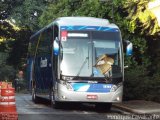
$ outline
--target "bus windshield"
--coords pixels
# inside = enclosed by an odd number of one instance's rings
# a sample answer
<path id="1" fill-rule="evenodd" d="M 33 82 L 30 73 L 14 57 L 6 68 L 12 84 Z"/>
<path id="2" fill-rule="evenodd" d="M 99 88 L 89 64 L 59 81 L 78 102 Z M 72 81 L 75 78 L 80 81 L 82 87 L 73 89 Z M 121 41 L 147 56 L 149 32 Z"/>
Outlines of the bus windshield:
<path id="1" fill-rule="evenodd" d="M 122 61 L 120 56 L 121 54 L 120 36 L 119 32 L 113 32 L 93 31 L 67 31 L 67 33 L 66 38 L 61 38 L 61 63 L 60 67 L 62 75 L 67 76 L 89 77 L 99 77 L 101 78 L 107 76 L 113 76 L 122 75 L 121 66 L 121 61 Z"/>

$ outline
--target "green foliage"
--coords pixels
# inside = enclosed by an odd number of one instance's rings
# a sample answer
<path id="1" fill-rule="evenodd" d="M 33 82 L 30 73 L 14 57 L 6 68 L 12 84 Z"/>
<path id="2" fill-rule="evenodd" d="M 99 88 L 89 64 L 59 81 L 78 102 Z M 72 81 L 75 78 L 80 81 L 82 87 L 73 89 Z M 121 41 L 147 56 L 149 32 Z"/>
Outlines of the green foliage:
<path id="1" fill-rule="evenodd" d="M 14 28 L 9 22 L 5 21 L 0 21 L 0 45 L 3 41 L 4 42 L 7 40 L 12 40 L 14 35 L 16 32 L 16 30 Z"/>
<path id="2" fill-rule="evenodd" d="M 15 4 L 17 4 L 17 2 L 21 2 L 21 0 L 1 0 L 0 3 L 0 20 L 5 20 L 7 17 L 8 19 L 8 17 L 11 13 L 11 9 L 15 7 Z"/>
<path id="3" fill-rule="evenodd" d="M 6 65 L 4 64 L 0 64 L 0 81 L 2 81 L 9 80 L 9 81 L 14 79 L 16 72 L 16 70 L 11 66 Z"/>
<path id="4" fill-rule="evenodd" d="M 137 66 L 136 69 L 132 69 L 128 70 L 127 71 L 125 74 L 124 91 L 124 99 L 127 100 L 140 99 L 154 101 L 160 102 L 160 95 L 159 97 L 160 91 L 159 92 L 160 87 L 160 79 L 159 81 L 160 76 L 158 72 L 156 75 L 155 73 L 153 77 L 149 76 L 148 75 L 149 71 L 143 66 Z"/>
<path id="5" fill-rule="evenodd" d="M 100 9 L 98 8 L 100 8 L 100 4 L 97 0 L 93 1 L 89 0 L 85 2 L 84 0 L 83 1 L 81 4 L 81 6 L 76 7 L 76 9 L 73 14 L 73 16 L 83 16 L 96 17 L 100 17 L 99 13 L 98 15 Z M 96 11 L 98 12 L 95 12 Z"/>
<path id="6" fill-rule="evenodd" d="M 47 3 L 48 2 L 46 2 L 43 0 L 25 0 L 19 4 L 17 4 L 17 5 L 13 10 L 12 8 L 12 13 L 10 17 L 10 18 L 15 20 L 17 25 L 24 27 L 30 28 L 31 30 L 35 30 L 39 29 L 38 23 L 38 19 L 42 12 L 44 10 Z"/>
<path id="7" fill-rule="evenodd" d="M 127 1 L 126 2 L 126 3 L 130 2 L 129 4 L 125 4 L 124 7 L 124 9 L 126 9 L 128 13 L 127 19 L 131 22 L 130 23 L 128 26 L 130 32 L 133 33 L 138 33 L 140 32 L 142 34 L 149 35 L 153 35 L 157 33 L 158 32 L 160 32 L 160 28 L 158 26 L 157 21 L 155 21 L 155 17 L 154 16 L 148 9 L 148 5 L 149 1 L 147 0 L 141 0 L 137 1 L 139 0 L 133 1 L 134 0 L 129 0 Z"/>
<path id="8" fill-rule="evenodd" d="M 107 3 L 103 3 L 99 2 L 99 0 L 67 0 L 61 0 L 61 2 L 56 2 L 52 4 L 51 4 L 46 8 L 42 14 L 39 19 L 40 26 L 43 27 L 48 24 L 54 20 L 59 17 L 72 16 L 85 16 L 92 17 L 107 18 L 111 18 L 111 11 L 112 7 L 107 5 Z M 105 6 L 106 4 L 107 6 L 107 7 Z"/>
<path id="9" fill-rule="evenodd" d="M 70 11 L 69 11 L 70 9 L 69 0 L 61 0 L 61 2 L 56 2 L 52 4 L 51 4 L 44 10 L 42 15 L 41 15 L 39 19 L 40 23 L 40 26 L 43 27 L 48 24 L 52 22 L 54 20 L 59 17 L 71 16 L 72 15 Z"/>
<path id="10" fill-rule="evenodd" d="M 10 46 L 12 49 L 9 53 L 9 58 L 7 59 L 7 63 L 10 65 L 14 66 L 16 68 L 21 68 L 24 63 L 26 63 L 27 54 L 29 39 L 31 35 L 31 31 L 30 31 L 27 29 L 22 29 L 15 35 L 15 39 L 17 39 L 11 43 Z"/>
<path id="11" fill-rule="evenodd" d="M 138 99 L 144 99 L 147 93 L 146 92 L 147 87 L 148 85 L 146 84 L 146 80 L 147 82 L 149 78 L 147 76 L 148 72 L 144 66 L 135 66 L 135 67 L 131 69 L 130 67 L 130 69 L 125 71 L 125 75 L 124 90 L 124 98 L 125 100 Z"/>
<path id="12" fill-rule="evenodd" d="M 42 14 L 39 19 L 40 23 L 40 26 L 43 27 L 59 17 L 70 16 L 88 16 L 104 18 L 108 19 L 112 22 L 113 22 L 112 17 L 112 12 L 113 12 L 114 18 L 115 23 L 119 26 L 122 31 L 123 37 L 124 38 L 129 37 L 127 36 L 131 34 L 124 34 L 127 32 L 133 33 L 133 37 L 136 34 L 141 36 L 145 35 L 153 35 L 159 32 L 159 28 L 157 22 L 156 23 L 155 18 L 147 9 L 147 7 L 148 1 L 144 1 L 142 0 L 138 1 L 128 0 L 121 0 L 123 1 L 117 0 L 113 1 L 113 4 L 111 1 L 105 2 L 101 2 L 98 0 L 71 0 L 63 0 L 60 2 L 55 2 L 47 7 Z M 112 6 L 114 10 L 112 11 Z"/>
<path id="13" fill-rule="evenodd" d="M 150 79 L 149 80 L 147 86 L 148 84 L 148 90 L 147 88 L 148 94 L 146 95 L 149 100 L 151 100 L 155 101 L 160 102 L 160 95 L 159 97 L 160 91 L 160 75 L 158 71 L 155 75 L 154 73 L 154 76 Z"/>

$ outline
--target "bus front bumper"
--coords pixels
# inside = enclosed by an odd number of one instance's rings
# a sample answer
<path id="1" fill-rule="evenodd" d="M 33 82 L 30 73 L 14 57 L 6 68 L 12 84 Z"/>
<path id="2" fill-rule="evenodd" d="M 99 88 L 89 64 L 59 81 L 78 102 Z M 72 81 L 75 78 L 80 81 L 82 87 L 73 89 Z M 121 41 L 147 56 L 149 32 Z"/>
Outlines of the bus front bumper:
<path id="1" fill-rule="evenodd" d="M 59 84 L 58 85 L 57 93 L 55 99 L 56 97 L 56 101 L 65 102 L 107 102 L 105 103 L 110 102 L 108 103 L 113 102 L 121 102 L 122 100 L 123 91 L 123 87 L 122 85 L 118 87 L 115 91 L 109 92 L 87 92 L 77 91 L 69 90 L 65 85 Z"/>

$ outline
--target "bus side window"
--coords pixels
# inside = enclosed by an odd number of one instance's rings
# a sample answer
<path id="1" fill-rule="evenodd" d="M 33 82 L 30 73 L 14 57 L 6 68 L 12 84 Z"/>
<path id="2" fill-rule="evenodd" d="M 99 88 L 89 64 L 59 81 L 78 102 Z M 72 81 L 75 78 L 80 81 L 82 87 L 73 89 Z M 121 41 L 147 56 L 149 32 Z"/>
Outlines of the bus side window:
<path id="1" fill-rule="evenodd" d="M 51 43 L 53 34 L 52 35 L 52 30 L 53 29 L 49 28 L 47 30 L 42 32 L 41 34 L 42 34 L 40 38 L 40 40 L 38 50 L 38 54 L 41 56 L 45 55 L 49 55 L 51 52 L 51 47 L 50 49 L 51 45 L 50 47 Z"/>

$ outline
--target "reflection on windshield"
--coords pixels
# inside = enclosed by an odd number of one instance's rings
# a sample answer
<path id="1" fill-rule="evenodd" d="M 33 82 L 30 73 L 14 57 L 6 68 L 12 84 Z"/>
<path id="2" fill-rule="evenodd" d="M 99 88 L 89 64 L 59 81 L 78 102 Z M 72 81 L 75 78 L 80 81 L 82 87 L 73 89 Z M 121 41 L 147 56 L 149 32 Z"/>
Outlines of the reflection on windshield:
<path id="1" fill-rule="evenodd" d="M 90 65 L 91 67 L 91 63 L 89 63 L 88 56 L 89 58 L 89 52 L 88 54 L 89 46 L 89 40 L 85 39 L 86 40 L 78 39 L 68 39 L 67 41 L 62 43 L 62 45 L 63 49 L 62 47 L 63 52 L 62 50 L 63 57 L 61 65 L 62 74 L 64 75 L 73 76 L 77 76 L 77 74 L 81 76 L 89 76 L 91 73 L 91 68 L 87 67 Z M 86 61 L 86 58 L 88 58 L 88 59 Z M 85 60 L 85 65 L 84 63 Z"/>

